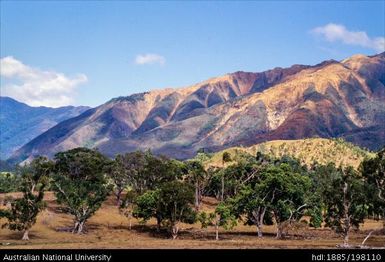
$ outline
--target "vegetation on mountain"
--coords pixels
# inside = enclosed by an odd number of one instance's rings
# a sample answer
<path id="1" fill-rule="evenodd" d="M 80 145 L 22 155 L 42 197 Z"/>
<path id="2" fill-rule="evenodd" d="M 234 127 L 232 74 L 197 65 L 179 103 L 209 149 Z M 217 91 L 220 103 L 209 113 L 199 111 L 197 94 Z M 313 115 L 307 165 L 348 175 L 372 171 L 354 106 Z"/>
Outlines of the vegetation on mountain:
<path id="1" fill-rule="evenodd" d="M 254 155 L 259 152 L 269 156 L 279 158 L 285 156 L 289 156 L 300 160 L 301 163 L 310 167 L 315 164 L 325 165 L 331 162 L 335 163 L 338 166 L 353 166 L 356 170 L 365 158 L 371 158 L 375 156 L 375 153 L 359 147 L 342 139 L 307 138 L 309 139 L 291 140 L 284 140 L 270 141 L 248 147 L 233 147 L 220 152 L 214 153 L 212 157 L 205 162 L 205 165 L 212 166 L 222 166 L 221 156 L 224 152 L 228 152 L 233 157 L 235 162 L 243 153 Z"/>

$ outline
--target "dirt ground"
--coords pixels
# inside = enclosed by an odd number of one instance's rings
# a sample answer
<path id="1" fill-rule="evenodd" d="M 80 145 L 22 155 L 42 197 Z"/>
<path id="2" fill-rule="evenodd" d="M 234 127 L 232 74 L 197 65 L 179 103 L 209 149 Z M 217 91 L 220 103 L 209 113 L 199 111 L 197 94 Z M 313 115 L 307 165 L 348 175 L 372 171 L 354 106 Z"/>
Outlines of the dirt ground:
<path id="1" fill-rule="evenodd" d="M 317 229 L 302 227 L 290 231 L 284 240 L 275 240 L 275 226 L 264 226 L 264 236 L 261 240 L 257 236 L 255 227 L 241 224 L 229 231 L 221 229 L 219 234 L 220 240 L 216 242 L 214 228 L 202 229 L 198 223 L 193 225 L 184 224 L 180 225 L 181 230 L 177 240 L 171 240 L 166 232 L 157 233 L 155 227 L 155 221 L 150 221 L 146 225 L 142 225 L 136 220 L 132 219 L 132 229 L 130 230 L 128 224 L 128 219 L 120 214 L 113 198 L 108 199 L 90 220 L 86 223 L 86 233 L 81 235 L 73 234 L 69 231 L 72 224 L 72 219 L 69 215 L 62 213 L 59 206 L 55 203 L 53 194 L 50 192 L 45 195 L 49 206 L 39 216 L 37 222 L 30 231 L 30 241 L 20 241 L 22 233 L 0 228 L 0 248 L 45 249 L 85 249 L 89 248 L 98 249 L 110 248 L 114 249 L 169 248 L 187 248 L 191 249 L 198 248 L 202 249 L 233 248 L 334 248 L 342 242 L 342 237 L 326 228 Z M 375 247 L 385 247 L 385 235 L 379 233 L 383 223 L 367 219 L 358 232 L 352 232 L 350 239 L 351 244 L 360 244 L 368 233 L 372 230 L 378 229 L 378 233 L 374 233 L 365 244 Z M 212 209 L 215 201 L 211 199 L 204 199 L 203 209 Z M 4 224 L 5 220 L 0 220 L 0 224 Z M 6 196 L 0 195 L 0 199 Z"/>

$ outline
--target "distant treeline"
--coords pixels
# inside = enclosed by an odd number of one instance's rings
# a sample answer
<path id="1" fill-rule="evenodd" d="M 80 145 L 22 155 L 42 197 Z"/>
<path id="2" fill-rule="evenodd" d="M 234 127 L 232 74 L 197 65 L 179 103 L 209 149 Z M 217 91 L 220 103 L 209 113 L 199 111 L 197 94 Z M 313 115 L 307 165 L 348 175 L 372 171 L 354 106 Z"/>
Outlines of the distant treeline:
<path id="1" fill-rule="evenodd" d="M 332 163 L 324 165 L 315 163 L 310 166 L 305 166 L 298 160 L 289 156 L 274 157 L 257 152 L 255 156 L 241 151 L 236 156 L 226 152 L 222 153 L 222 166 L 204 166 L 211 155 L 200 152 L 193 159 L 182 161 L 154 155 L 149 151 L 143 152 L 132 152 L 109 159 L 97 151 L 85 148 L 77 148 L 68 151 L 57 153 L 52 161 L 42 156 L 34 159 L 30 164 L 18 167 L 13 174 L 2 173 L 0 177 L 0 192 L 21 191 L 23 196 L 17 199 L 7 199 L 6 208 L 0 209 L 0 217 L 5 217 L 8 221 L 2 226 L 25 232 L 22 239 L 28 239 L 28 232 L 35 222 L 38 214 L 46 205 L 43 199 L 45 190 L 50 190 L 55 192 L 57 202 L 62 205 L 67 213 L 73 216 L 73 233 L 83 233 L 86 222 L 95 213 L 110 194 L 115 195 L 117 208 L 130 220 L 135 217 L 144 223 L 153 217 L 157 222 L 157 229 L 166 228 L 173 239 L 177 238 L 180 223 L 199 223 L 204 227 L 215 226 L 217 240 L 219 227 L 230 230 L 240 222 L 255 227 L 259 237 L 263 237 L 263 226 L 275 224 L 277 228 L 276 237 L 283 238 L 291 227 L 299 222 L 315 228 L 323 226 L 329 227 L 343 235 L 345 247 L 349 245 L 349 232 L 353 229 L 358 229 L 361 222 L 370 215 L 376 219 L 385 219 L 385 149 L 379 151 L 375 157 L 363 161 L 358 170 L 351 167 L 339 167 Z M 212 212 L 202 212 L 201 205 L 203 197 L 215 197 L 218 201 L 217 207 Z"/>

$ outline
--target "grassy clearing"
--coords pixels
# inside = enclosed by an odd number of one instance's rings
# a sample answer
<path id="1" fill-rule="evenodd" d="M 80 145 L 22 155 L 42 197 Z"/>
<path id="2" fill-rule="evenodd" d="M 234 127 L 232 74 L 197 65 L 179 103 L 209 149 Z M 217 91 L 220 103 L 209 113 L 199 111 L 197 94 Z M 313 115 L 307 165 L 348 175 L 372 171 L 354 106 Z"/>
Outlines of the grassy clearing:
<path id="1" fill-rule="evenodd" d="M 230 231 L 220 230 L 220 241 L 215 241 L 215 233 L 213 229 L 201 229 L 199 224 L 190 225 L 186 224 L 181 225 L 182 230 L 177 240 L 170 240 L 166 231 L 157 233 L 155 227 L 155 221 L 151 221 L 144 226 L 134 219 L 132 229 L 129 230 L 127 218 L 119 214 L 114 198 L 109 198 L 91 219 L 87 223 L 86 234 L 78 235 L 68 232 L 73 223 L 70 216 L 61 212 L 60 207 L 55 202 L 53 193 L 49 192 L 45 195 L 49 207 L 39 215 L 37 222 L 30 232 L 30 241 L 26 242 L 20 240 L 22 234 L 6 229 L 0 229 L 0 248 L 12 248 L 35 249 L 46 248 L 50 249 L 65 248 L 73 249 L 102 248 L 191 248 L 334 248 L 343 241 L 341 237 L 328 229 L 313 229 L 305 227 L 298 228 L 289 232 L 289 236 L 284 240 L 275 240 L 275 226 L 265 226 L 263 239 L 258 239 L 255 227 L 240 225 Z M 370 230 L 382 228 L 382 223 L 372 220 L 367 220 L 358 232 L 351 232 L 351 244 L 360 244 Z M 368 245 L 380 247 L 385 244 L 385 235 L 375 234 L 367 241 Z M 202 209 L 211 211 L 216 203 L 216 199 L 205 198 Z M 5 198 L 4 193 L 0 198 Z"/>

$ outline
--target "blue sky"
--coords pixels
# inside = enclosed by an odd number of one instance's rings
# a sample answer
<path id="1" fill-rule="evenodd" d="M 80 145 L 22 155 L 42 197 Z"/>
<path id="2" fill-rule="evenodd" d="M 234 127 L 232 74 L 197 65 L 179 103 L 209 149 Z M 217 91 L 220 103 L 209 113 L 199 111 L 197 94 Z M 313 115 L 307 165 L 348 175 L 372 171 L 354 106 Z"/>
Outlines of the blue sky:
<path id="1" fill-rule="evenodd" d="M 177 2 L 84 1 L 24 2 L 1 1 L 1 94 L 11 96 L 32 105 L 60 106 L 67 104 L 97 106 L 114 97 L 166 87 L 182 87 L 213 77 L 240 70 L 247 71 L 262 71 L 278 66 L 285 67 L 294 64 L 315 64 L 328 59 L 340 60 L 356 53 L 371 55 L 383 51 L 385 31 L 385 1 L 346 1 L 330 2 L 280 1 L 268 2 L 258 1 L 220 2 L 216 1 L 200 2 Z"/>

